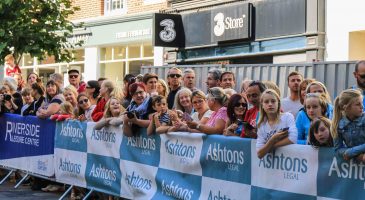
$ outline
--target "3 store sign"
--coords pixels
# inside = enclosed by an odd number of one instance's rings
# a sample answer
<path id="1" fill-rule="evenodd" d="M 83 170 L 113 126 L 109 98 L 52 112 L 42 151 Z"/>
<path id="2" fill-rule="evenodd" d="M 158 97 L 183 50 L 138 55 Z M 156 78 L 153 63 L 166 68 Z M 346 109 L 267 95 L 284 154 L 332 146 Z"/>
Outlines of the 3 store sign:
<path id="1" fill-rule="evenodd" d="M 225 31 L 226 30 L 242 28 L 244 27 L 244 21 L 246 17 L 246 15 L 245 14 L 238 18 L 225 17 L 225 15 L 224 14 L 220 12 L 215 15 L 214 20 L 215 24 L 214 29 L 214 35 L 218 37 L 223 35 Z"/>

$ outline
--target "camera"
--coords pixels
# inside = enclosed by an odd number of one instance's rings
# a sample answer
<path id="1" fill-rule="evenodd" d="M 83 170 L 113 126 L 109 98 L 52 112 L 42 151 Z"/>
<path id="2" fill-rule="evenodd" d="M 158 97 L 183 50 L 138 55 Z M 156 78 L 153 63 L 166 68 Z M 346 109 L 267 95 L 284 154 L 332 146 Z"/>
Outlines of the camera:
<path id="1" fill-rule="evenodd" d="M 12 96 L 8 94 L 4 94 L 4 98 L 6 101 L 10 101 L 12 97 Z"/>
<path id="2" fill-rule="evenodd" d="M 134 116 L 135 112 L 133 111 L 128 111 L 127 113 L 127 117 L 130 119 L 134 118 Z"/>

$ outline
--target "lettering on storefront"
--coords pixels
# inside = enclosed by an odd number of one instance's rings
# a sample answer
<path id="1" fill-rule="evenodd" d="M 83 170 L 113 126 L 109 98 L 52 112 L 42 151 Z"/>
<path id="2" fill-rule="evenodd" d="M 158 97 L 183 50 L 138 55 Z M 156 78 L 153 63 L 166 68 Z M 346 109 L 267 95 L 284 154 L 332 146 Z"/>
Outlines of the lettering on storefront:
<path id="1" fill-rule="evenodd" d="M 129 38 L 133 38 L 143 36 L 152 35 L 152 29 L 150 28 L 146 29 L 138 30 L 128 31 L 120 32 L 116 33 L 116 39 Z"/>

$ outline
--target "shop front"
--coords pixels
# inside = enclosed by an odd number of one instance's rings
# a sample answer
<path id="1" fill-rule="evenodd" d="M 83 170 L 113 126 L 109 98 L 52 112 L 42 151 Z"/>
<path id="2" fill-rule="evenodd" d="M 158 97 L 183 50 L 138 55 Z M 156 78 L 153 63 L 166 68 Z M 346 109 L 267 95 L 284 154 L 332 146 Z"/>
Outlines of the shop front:
<path id="1" fill-rule="evenodd" d="M 204 10 L 200 10 L 178 14 L 155 14 L 154 19 L 154 46 L 170 47 L 167 51 L 168 58 L 167 63 L 188 64 L 210 64 L 214 63 L 231 64 L 279 63 L 310 62 L 313 60 L 323 60 L 324 44 L 324 11 L 325 5 L 323 0 L 268 0 L 264 1 L 237 2 L 221 6 L 213 6 Z"/>
<path id="2" fill-rule="evenodd" d="M 144 14 L 146 15 L 125 16 L 117 18 L 108 18 L 104 17 L 90 21 L 85 22 L 83 29 L 75 30 L 73 37 L 68 39 L 71 43 L 76 43 L 83 40 L 83 46 L 75 50 L 73 54 L 74 60 L 69 63 L 56 63 L 52 56 L 40 62 L 36 58 L 32 58 L 28 55 L 24 55 L 20 64 L 23 70 L 23 77 L 35 70 L 46 81 L 50 74 L 56 72 L 66 74 L 69 69 L 78 69 L 83 75 L 83 80 L 93 80 L 103 77 L 119 83 L 123 80 L 124 75 L 128 73 L 139 74 L 141 66 L 148 66 L 154 64 L 154 48 L 152 45 L 152 14 Z M 67 76 L 65 76 L 65 82 L 67 85 Z"/>

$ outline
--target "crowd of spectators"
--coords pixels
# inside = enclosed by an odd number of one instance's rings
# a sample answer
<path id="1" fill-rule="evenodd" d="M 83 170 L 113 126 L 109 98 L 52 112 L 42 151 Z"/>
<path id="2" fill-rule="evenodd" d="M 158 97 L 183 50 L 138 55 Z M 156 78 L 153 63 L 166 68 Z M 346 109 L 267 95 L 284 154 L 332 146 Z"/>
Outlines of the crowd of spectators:
<path id="1" fill-rule="evenodd" d="M 50 118 L 57 121 L 71 119 L 83 121 L 96 122 L 95 129 L 102 129 L 103 127 L 123 125 L 123 134 L 127 136 L 136 136 L 141 128 L 147 128 L 148 135 L 159 134 L 167 134 L 171 132 L 184 132 L 212 134 L 220 134 L 230 137 L 252 138 L 257 139 L 257 154 L 260 159 L 276 148 L 282 146 L 296 143 L 305 145 L 333 147 L 346 160 L 354 158 L 360 161 L 365 161 L 365 117 L 363 113 L 364 109 L 365 73 L 365 61 L 360 61 L 356 64 L 354 75 L 357 84 L 342 92 L 333 102 L 325 85 L 313 79 L 305 79 L 299 72 L 293 71 L 287 76 L 287 82 L 290 93 L 287 97 L 280 98 L 281 91 L 277 85 L 270 81 L 245 80 L 241 83 L 236 83 L 235 74 L 229 71 L 223 72 L 218 69 L 211 69 L 208 73 L 206 81 L 207 91 L 205 92 L 196 87 L 195 72 L 191 68 L 184 71 L 174 67 L 168 70 L 166 82 L 157 75 L 152 73 L 137 76 L 130 74 L 125 75 L 122 86 L 117 85 L 112 81 L 103 78 L 86 82 L 81 81 L 81 74 L 77 69 L 68 70 L 68 81 L 70 85 L 64 87 L 62 74 L 52 74 L 47 82 L 43 83 L 38 75 L 33 72 L 28 75 L 26 81 L 22 80 L 19 68 L 6 69 L 6 74 L 0 91 L 1 113 L 11 113 L 23 115 L 33 115 L 43 119 Z M 235 84 L 241 85 L 240 91 L 235 91 Z M 11 58 L 7 57 L 7 63 L 11 63 Z"/>

